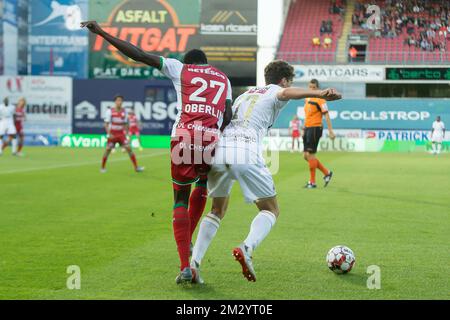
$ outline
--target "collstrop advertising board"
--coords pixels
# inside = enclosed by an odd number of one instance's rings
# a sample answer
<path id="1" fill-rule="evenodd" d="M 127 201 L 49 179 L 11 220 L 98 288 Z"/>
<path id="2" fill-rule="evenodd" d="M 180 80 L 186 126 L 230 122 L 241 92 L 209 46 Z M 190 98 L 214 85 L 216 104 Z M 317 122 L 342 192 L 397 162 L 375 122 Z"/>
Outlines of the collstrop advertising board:
<path id="1" fill-rule="evenodd" d="M 433 122 L 438 115 L 439 115 L 445 124 L 450 125 L 450 99 L 344 99 L 327 103 L 331 120 L 334 128 L 345 129 L 397 130 L 430 130 Z M 286 128 L 293 115 L 297 114 L 300 118 L 304 117 L 304 100 L 291 100 L 282 111 L 274 124 L 273 128 Z"/>
<path id="2" fill-rule="evenodd" d="M 31 54 L 31 70 L 33 75 L 50 75 L 69 76 L 77 78 L 87 78 L 88 56 L 88 36 L 86 31 L 80 28 L 80 22 L 87 18 L 88 4 L 88 0 L 33 0 L 31 3 L 31 22 L 29 39 Z"/>
<path id="3" fill-rule="evenodd" d="M 170 135 L 171 130 L 177 114 L 177 100 L 176 93 L 171 81 L 123 80 L 74 80 L 73 91 L 74 89 L 73 102 L 74 107 L 73 118 L 73 133 L 84 134 L 102 134 L 105 132 L 104 125 L 104 119 L 106 111 L 114 105 L 114 97 L 118 94 L 124 95 L 124 100 L 123 107 L 134 110 L 142 128 L 141 134 L 166 135 Z M 95 88 L 101 88 L 101 90 L 95 90 Z"/>
<path id="4" fill-rule="evenodd" d="M 0 76 L 0 92 L 10 99 L 10 103 L 15 104 L 19 98 L 23 97 L 27 100 L 26 113 L 26 120 L 24 125 L 25 133 L 30 134 L 35 134 L 50 135 L 54 137 L 64 134 L 71 133 L 72 103 L 72 79 L 68 77 L 25 76 Z"/>

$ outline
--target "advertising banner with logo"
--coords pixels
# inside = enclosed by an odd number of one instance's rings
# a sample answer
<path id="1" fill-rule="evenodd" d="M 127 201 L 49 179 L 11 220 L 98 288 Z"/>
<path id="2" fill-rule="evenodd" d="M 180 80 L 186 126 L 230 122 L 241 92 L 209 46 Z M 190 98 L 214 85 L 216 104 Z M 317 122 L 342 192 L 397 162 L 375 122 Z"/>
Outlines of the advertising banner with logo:
<path id="1" fill-rule="evenodd" d="M 198 24 L 200 16 L 200 2 L 196 0 L 99 0 L 90 2 L 90 19 L 98 21 L 105 31 L 123 40 L 128 41 L 146 51 L 168 57 L 181 58 L 181 54 L 189 49 L 196 48 L 192 41 L 198 34 Z M 94 78 L 112 79 L 123 78 L 163 78 L 162 74 L 156 69 L 134 61 L 123 55 L 97 35 L 89 34 L 90 50 L 90 64 L 89 77 Z"/>
<path id="2" fill-rule="evenodd" d="M 31 3 L 31 22 L 29 39 L 31 54 L 31 70 L 33 75 L 50 75 L 69 76 L 77 78 L 86 78 L 88 67 L 88 33 L 80 28 L 80 22 L 88 17 L 88 0 L 33 0 Z"/>
<path id="3" fill-rule="evenodd" d="M 314 78 L 320 81 L 352 82 L 375 82 L 384 80 L 384 66 L 350 65 L 294 65 L 295 75 L 294 82 L 307 82 Z"/>
<path id="4" fill-rule="evenodd" d="M 231 78 L 255 78 L 256 72 L 257 36 L 257 0 L 236 1 L 212 0 L 202 1 L 202 6 L 201 11 L 199 47 L 205 51 L 211 64 L 219 68 L 223 71 Z"/>
<path id="5" fill-rule="evenodd" d="M 386 80 L 399 80 L 397 81 L 411 80 L 415 81 L 422 80 L 434 81 L 439 80 L 450 81 L 450 68 L 432 67 L 419 67 L 421 68 L 413 67 L 394 67 L 390 68 L 386 68 Z"/>
<path id="6" fill-rule="evenodd" d="M 17 13 L 17 0 L 3 0 L 3 19 L 0 21 L 3 25 L 3 74 L 8 75 L 17 75 L 18 59 L 18 36 Z"/>
<path id="7" fill-rule="evenodd" d="M 334 128 L 347 129 L 397 130 L 430 130 L 434 120 L 439 115 L 444 123 L 450 124 L 450 99 L 344 99 L 328 103 L 328 107 L 330 111 L 330 116 Z M 273 128 L 283 128 L 287 127 L 293 115 L 298 114 L 300 118 L 304 118 L 304 100 L 291 100 L 282 111 L 274 124 Z"/>
<path id="8" fill-rule="evenodd" d="M 146 51 L 167 57 L 182 58 L 182 54 L 191 49 L 199 48 L 205 51 L 211 64 L 221 69 L 231 78 L 235 77 L 242 78 L 248 77 L 255 78 L 256 72 L 257 28 L 257 0 L 240 1 L 234 0 L 211 0 L 207 1 L 191 0 L 98 0 L 91 1 L 89 11 L 90 19 L 98 21 L 105 31 L 123 40 L 128 41 Z M 105 79 L 117 79 L 121 78 L 136 79 L 149 78 L 156 79 L 164 77 L 159 70 L 131 60 L 119 52 L 100 37 L 91 33 L 89 37 L 90 49 L 90 67 L 89 74 L 90 78 Z"/>
<path id="9" fill-rule="evenodd" d="M 114 96 L 120 94 L 124 96 L 124 100 L 123 107 L 134 110 L 136 115 L 142 126 L 141 134 L 156 135 L 170 135 L 171 130 L 177 114 L 177 100 L 175 89 L 170 81 L 124 80 L 74 80 L 74 88 L 73 103 L 74 107 L 73 120 L 73 133 L 82 134 L 102 134 L 105 132 L 104 127 L 104 117 L 107 110 L 114 106 Z M 101 90 L 95 90 L 95 88 L 101 88 Z"/>
<path id="10" fill-rule="evenodd" d="M 325 137 L 320 140 L 318 148 L 319 151 L 344 152 L 429 152 L 431 149 L 431 142 L 423 140 L 413 140 L 409 141 L 401 140 L 387 140 L 354 138 L 338 138 L 331 140 Z M 279 151 L 290 151 L 292 148 L 292 139 L 289 137 L 266 137 L 263 141 L 264 150 Z M 442 152 L 450 152 L 450 141 L 448 140 L 443 142 L 442 147 Z M 303 150 L 303 143 L 300 138 L 300 150 Z"/>
<path id="11" fill-rule="evenodd" d="M 23 97 L 27 100 L 26 113 L 26 120 L 24 126 L 25 133 L 30 134 L 49 135 L 55 137 L 59 136 L 63 134 L 71 133 L 72 105 L 72 79 L 68 77 L 25 76 L 0 76 L 0 92 L 10 99 L 10 103 L 15 104 L 19 98 Z"/>
<path id="12" fill-rule="evenodd" d="M 3 0 L 0 0 L 0 71 L 0 75 L 2 75 L 4 71 L 4 54 L 3 35 L 3 23 L 1 23 L 2 20 L 3 22 Z"/>
<path id="13" fill-rule="evenodd" d="M 79 148 L 102 148 L 106 147 L 107 139 L 105 134 L 70 134 L 66 135 L 63 135 L 60 140 L 60 144 L 62 147 Z M 170 148 L 170 136 L 149 135 L 145 135 L 141 137 L 140 141 L 140 145 L 144 148 Z M 134 148 L 140 147 L 136 137 L 133 136 L 131 139 L 131 146 Z"/>

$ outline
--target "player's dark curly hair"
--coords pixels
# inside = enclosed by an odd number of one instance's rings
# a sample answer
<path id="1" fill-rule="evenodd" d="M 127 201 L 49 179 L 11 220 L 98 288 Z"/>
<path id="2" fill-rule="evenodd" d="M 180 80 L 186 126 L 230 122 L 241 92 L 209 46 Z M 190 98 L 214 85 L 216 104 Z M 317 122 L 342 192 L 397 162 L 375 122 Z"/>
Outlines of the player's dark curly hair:
<path id="1" fill-rule="evenodd" d="M 206 64 L 208 63 L 206 55 L 202 50 L 196 49 L 192 49 L 185 54 L 183 60 L 185 64 Z"/>
<path id="2" fill-rule="evenodd" d="M 266 84 L 279 84 L 284 77 L 289 81 L 293 80 L 295 74 L 294 69 L 288 62 L 281 60 L 275 60 L 270 63 L 265 67 L 264 74 Z"/>

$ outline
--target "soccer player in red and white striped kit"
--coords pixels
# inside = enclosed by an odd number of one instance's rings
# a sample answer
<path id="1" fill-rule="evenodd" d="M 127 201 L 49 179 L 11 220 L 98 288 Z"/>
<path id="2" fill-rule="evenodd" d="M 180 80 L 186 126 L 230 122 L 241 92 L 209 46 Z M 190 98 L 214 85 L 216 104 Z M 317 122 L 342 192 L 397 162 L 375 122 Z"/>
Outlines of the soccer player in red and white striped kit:
<path id="1" fill-rule="evenodd" d="M 192 235 L 205 207 L 207 192 L 207 177 L 215 147 L 220 133 L 231 120 L 232 115 L 231 104 L 231 85 L 226 75 L 218 69 L 209 65 L 205 54 L 202 50 L 192 49 L 184 55 L 184 63 L 177 60 L 163 57 L 145 52 L 141 49 L 127 42 L 114 37 L 107 33 L 94 21 L 82 22 L 81 26 L 102 37 L 126 56 L 134 60 L 156 68 L 172 80 L 177 93 L 178 107 L 179 112 L 171 134 L 171 171 L 174 195 L 173 222 L 174 235 L 176 242 L 180 260 L 180 272 L 176 279 L 177 284 L 192 282 L 196 282 L 196 276 L 195 269 L 191 269 L 189 260 Z M 191 185 L 195 183 L 196 185 L 191 194 Z"/>
<path id="2" fill-rule="evenodd" d="M 128 117 L 126 109 L 122 107 L 123 100 L 123 96 L 118 95 L 114 98 L 115 106 L 108 110 L 105 117 L 105 129 L 108 137 L 106 149 L 102 159 L 101 170 L 102 174 L 106 172 L 106 163 L 109 156 L 111 152 L 114 148 L 117 143 L 127 151 L 132 162 L 136 172 L 142 172 L 145 168 L 138 166 L 135 154 L 132 152 L 130 145 L 129 140 L 126 135 L 128 128 Z"/>

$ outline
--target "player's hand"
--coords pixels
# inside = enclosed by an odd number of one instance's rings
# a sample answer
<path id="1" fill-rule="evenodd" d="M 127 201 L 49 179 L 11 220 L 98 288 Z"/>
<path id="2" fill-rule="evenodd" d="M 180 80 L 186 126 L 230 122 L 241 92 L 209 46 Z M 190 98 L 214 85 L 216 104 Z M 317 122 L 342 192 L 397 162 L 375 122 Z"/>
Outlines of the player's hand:
<path id="1" fill-rule="evenodd" d="M 330 131 L 329 133 L 329 137 L 332 141 L 333 140 L 337 137 L 336 136 L 333 131 Z"/>
<path id="2" fill-rule="evenodd" d="M 88 29 L 93 33 L 96 34 L 100 34 L 103 30 L 98 24 L 96 21 L 92 20 L 91 21 L 87 21 L 81 22 L 80 27 L 82 28 L 86 27 Z"/>
<path id="3" fill-rule="evenodd" d="M 335 89 L 331 88 L 327 88 L 329 89 L 322 90 L 321 94 L 322 98 L 328 101 L 331 101 L 338 100 L 342 99 L 342 95 Z"/>

